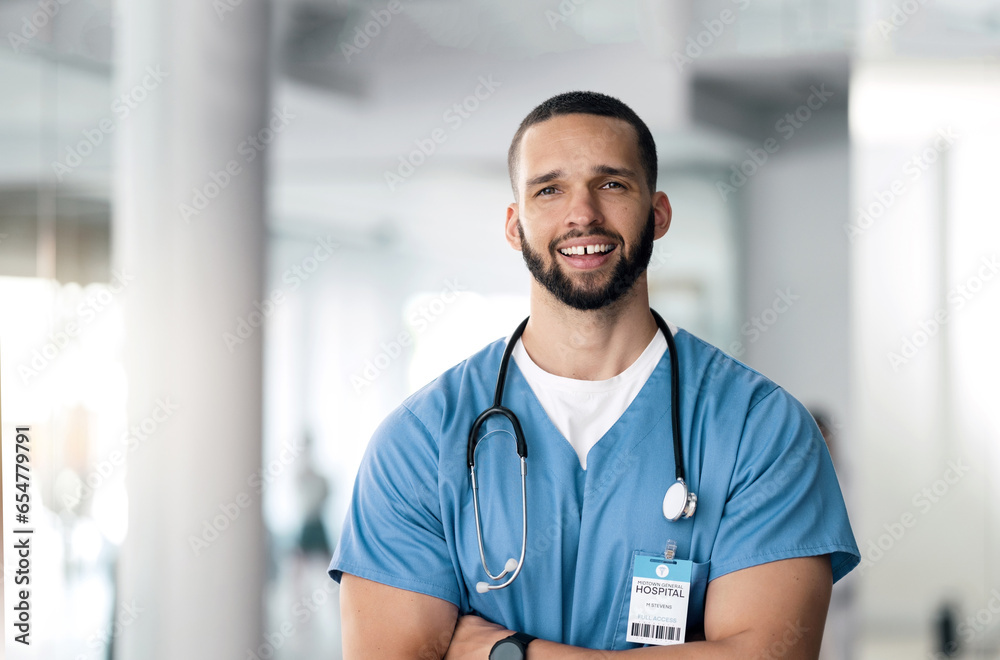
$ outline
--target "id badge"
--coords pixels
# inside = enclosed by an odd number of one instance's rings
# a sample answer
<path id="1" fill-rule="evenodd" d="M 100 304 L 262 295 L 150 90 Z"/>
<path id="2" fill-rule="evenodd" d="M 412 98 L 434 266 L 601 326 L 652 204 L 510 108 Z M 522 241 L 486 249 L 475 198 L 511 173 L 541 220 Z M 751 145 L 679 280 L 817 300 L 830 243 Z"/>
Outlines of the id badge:
<path id="1" fill-rule="evenodd" d="M 665 559 L 663 555 L 654 555 L 639 553 L 634 556 L 631 584 L 627 634 L 626 641 L 657 645 L 668 645 L 684 643 L 685 638 L 688 606 L 690 595 L 692 564 L 690 560 Z"/>

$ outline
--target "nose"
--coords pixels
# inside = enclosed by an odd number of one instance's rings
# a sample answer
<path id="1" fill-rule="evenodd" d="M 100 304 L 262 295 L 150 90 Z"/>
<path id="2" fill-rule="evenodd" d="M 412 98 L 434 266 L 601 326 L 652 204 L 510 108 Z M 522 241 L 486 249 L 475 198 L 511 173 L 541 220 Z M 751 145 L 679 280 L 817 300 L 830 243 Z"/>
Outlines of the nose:
<path id="1" fill-rule="evenodd" d="M 584 227 L 603 222 L 603 217 L 594 192 L 587 188 L 572 191 L 566 220 L 567 224 L 580 227 Z"/>

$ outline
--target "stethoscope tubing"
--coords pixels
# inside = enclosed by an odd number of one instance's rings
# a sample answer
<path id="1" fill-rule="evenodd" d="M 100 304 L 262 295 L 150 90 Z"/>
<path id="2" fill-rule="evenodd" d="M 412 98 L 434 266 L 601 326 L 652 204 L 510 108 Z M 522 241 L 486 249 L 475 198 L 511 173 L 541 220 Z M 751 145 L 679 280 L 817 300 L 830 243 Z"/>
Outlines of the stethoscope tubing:
<path id="1" fill-rule="evenodd" d="M 675 341 L 669 327 L 660 315 L 655 310 L 650 309 L 655 321 L 667 340 L 671 371 L 671 416 L 675 463 L 675 480 L 686 481 L 682 453 L 682 446 L 680 434 L 679 365 Z"/>
<path id="2" fill-rule="evenodd" d="M 481 583 L 476 587 L 481 590 L 484 586 L 486 591 L 505 588 L 515 580 L 521 571 L 526 551 L 527 516 L 526 507 L 526 475 L 527 469 L 525 457 L 520 457 L 522 508 L 522 539 L 521 552 L 516 567 L 511 575 L 504 583 L 497 585 L 492 585 Z M 475 467 L 471 467 L 470 472 L 472 479 L 476 526 L 480 557 L 484 570 L 491 580 L 498 581 L 504 578 L 510 570 L 506 564 L 503 571 L 495 576 L 489 571 L 485 557 L 484 545 L 478 499 L 478 485 L 475 473 Z"/>
<path id="3" fill-rule="evenodd" d="M 527 446 L 519 420 L 513 412 L 501 404 L 510 357 L 530 318 L 523 320 L 513 333 L 505 348 L 499 368 L 493 404 L 476 418 L 470 431 L 467 449 L 467 459 L 472 487 L 479 554 L 484 570 L 491 580 L 498 581 L 511 574 L 501 585 L 491 585 L 484 582 L 477 583 L 477 591 L 484 592 L 504 588 L 512 583 L 521 572 L 526 552 L 527 524 L 526 496 Z M 479 489 L 476 473 L 475 453 L 479 440 L 478 433 L 483 424 L 493 415 L 500 415 L 506 418 L 513 426 L 516 449 L 520 462 L 522 506 L 522 539 L 520 555 L 515 568 L 510 567 L 511 558 L 506 564 L 503 571 L 496 575 L 492 574 L 488 568 L 485 553 L 478 493 Z M 684 497 L 687 498 L 680 432 L 679 367 L 675 342 L 672 333 L 663 318 L 654 310 L 650 309 L 659 329 L 664 333 L 668 346 L 671 375 L 671 418 L 675 465 L 675 479 L 684 489 Z M 693 505 L 691 511 L 685 514 L 685 518 L 693 514 Z"/>

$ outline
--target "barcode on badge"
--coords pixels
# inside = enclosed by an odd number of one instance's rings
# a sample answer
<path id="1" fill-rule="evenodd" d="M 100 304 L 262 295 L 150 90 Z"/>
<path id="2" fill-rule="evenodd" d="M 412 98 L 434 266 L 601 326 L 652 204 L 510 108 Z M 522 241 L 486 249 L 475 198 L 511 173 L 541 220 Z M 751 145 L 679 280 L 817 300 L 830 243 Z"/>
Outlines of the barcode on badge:
<path id="1" fill-rule="evenodd" d="M 656 641 L 677 641 L 681 639 L 681 628 L 677 627 L 633 622 L 631 625 L 631 638 L 639 637 L 647 640 Z"/>

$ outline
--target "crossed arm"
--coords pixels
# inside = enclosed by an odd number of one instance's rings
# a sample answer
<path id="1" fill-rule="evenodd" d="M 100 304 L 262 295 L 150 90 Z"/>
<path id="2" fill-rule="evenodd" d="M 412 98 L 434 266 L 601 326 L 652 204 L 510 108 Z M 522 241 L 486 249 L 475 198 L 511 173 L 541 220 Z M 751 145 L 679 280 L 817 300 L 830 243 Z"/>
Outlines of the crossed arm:
<path id="1" fill-rule="evenodd" d="M 792 660 L 816 660 L 819 651 L 832 585 L 832 574 L 828 555 L 781 560 L 740 570 L 712 580 L 707 587 L 705 606 L 705 641 L 662 647 L 650 647 L 616 652 L 584 649 L 539 639 L 529 645 L 527 660 L 536 660 L 642 658 L 670 660 L 703 660 L 778 656 Z M 494 643 L 514 632 L 470 614 L 459 618 L 457 607 L 450 602 L 344 574 L 341 583 L 341 603 L 344 659 L 361 660 L 369 658 L 435 660 L 486 660 Z M 382 612 L 393 612 L 394 628 L 388 634 L 380 622 Z"/>

